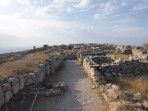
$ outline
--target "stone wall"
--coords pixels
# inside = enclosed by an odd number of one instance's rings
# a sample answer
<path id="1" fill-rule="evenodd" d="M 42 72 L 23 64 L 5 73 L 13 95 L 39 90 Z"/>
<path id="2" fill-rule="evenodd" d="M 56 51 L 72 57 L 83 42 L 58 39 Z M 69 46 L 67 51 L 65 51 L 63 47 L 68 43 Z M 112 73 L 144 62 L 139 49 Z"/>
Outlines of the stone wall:
<path id="1" fill-rule="evenodd" d="M 148 50 L 137 49 L 136 48 L 132 49 L 133 58 L 134 57 L 138 57 L 139 58 L 148 60 Z"/>
<path id="2" fill-rule="evenodd" d="M 102 95 L 108 104 L 110 109 L 109 111 L 147 111 L 148 109 L 148 103 L 145 99 L 144 101 L 144 97 L 140 96 L 142 95 L 138 93 L 137 94 L 133 94 L 127 91 L 121 91 L 120 87 L 116 85 L 111 83 L 107 83 L 105 80 L 105 77 L 98 71 L 100 70 L 96 70 L 96 66 L 100 65 L 96 63 L 89 57 L 86 57 L 83 61 L 83 66 L 88 75 L 93 81 L 96 86 L 97 87 L 98 87 Z"/>
<path id="3" fill-rule="evenodd" d="M 75 53 L 71 53 L 73 54 L 67 54 L 65 58 L 65 60 L 76 60 L 77 56 L 77 54 Z"/>
<path id="4" fill-rule="evenodd" d="M 112 57 L 106 56 L 87 56 L 86 58 L 90 59 L 89 60 L 90 65 L 91 65 L 97 69 L 102 76 L 114 77 L 121 76 L 135 76 L 144 74 L 148 73 L 148 61 L 142 60 L 123 60 L 117 61 L 110 58 Z"/>
<path id="5" fill-rule="evenodd" d="M 38 68 L 32 73 L 21 75 L 13 76 L 1 81 L 0 82 L 0 107 L 6 103 L 9 102 L 9 101 L 13 96 L 14 95 L 16 94 L 26 86 L 27 86 L 33 83 L 37 84 L 41 82 L 42 82 L 46 75 L 50 75 L 50 74 L 54 73 L 64 59 L 65 57 L 65 55 L 61 55 L 57 56 L 51 59 L 47 60 L 44 64 L 40 64 Z"/>
<path id="6" fill-rule="evenodd" d="M 122 62 L 109 64 L 108 62 L 108 64 L 104 64 L 100 66 L 97 67 L 98 71 L 100 71 L 101 74 L 105 76 L 111 76 L 109 77 L 113 76 L 111 77 L 118 76 L 133 76 L 140 75 L 148 73 L 148 62 L 141 61 L 137 60 L 134 60 L 130 61 L 124 61 Z"/>

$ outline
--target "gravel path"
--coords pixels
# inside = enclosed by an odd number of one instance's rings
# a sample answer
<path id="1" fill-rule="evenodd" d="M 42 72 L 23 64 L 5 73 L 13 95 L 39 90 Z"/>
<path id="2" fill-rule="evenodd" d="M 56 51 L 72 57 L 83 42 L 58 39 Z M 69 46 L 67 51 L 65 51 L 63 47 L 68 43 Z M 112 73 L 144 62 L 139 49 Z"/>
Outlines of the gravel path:
<path id="1" fill-rule="evenodd" d="M 64 67 L 54 75 L 55 76 L 50 78 L 57 81 L 63 81 L 66 83 L 67 87 L 67 89 L 63 96 L 56 96 L 50 97 L 38 96 L 33 108 L 33 111 L 107 111 L 104 104 L 98 94 L 96 89 L 92 89 L 93 85 L 87 76 L 84 72 L 84 71 L 79 64 L 75 61 L 68 61 L 64 62 Z"/>

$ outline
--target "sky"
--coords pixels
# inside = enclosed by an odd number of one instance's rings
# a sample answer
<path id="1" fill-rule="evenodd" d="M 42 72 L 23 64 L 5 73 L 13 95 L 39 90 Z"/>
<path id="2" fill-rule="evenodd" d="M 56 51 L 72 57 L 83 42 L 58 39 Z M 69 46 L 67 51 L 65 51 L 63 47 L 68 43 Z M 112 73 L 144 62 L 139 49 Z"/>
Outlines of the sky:
<path id="1" fill-rule="evenodd" d="M 148 42 L 148 0 L 0 0 L 0 53 L 8 52 L 27 49 L 33 48 L 33 46 L 41 47 L 45 44 L 52 45 L 56 44 L 87 43 L 109 43 L 120 44 L 141 45 L 144 43 Z"/>

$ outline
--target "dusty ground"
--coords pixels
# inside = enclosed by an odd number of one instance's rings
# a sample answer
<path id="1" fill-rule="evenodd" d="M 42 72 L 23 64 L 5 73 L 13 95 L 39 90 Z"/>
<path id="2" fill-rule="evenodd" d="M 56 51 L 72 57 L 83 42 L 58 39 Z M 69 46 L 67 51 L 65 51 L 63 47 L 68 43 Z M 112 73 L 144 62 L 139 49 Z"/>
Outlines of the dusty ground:
<path id="1" fill-rule="evenodd" d="M 63 81 L 66 83 L 67 87 L 67 88 L 66 92 L 62 95 L 60 96 L 46 97 L 42 95 L 43 96 L 38 96 L 36 101 L 33 107 L 33 111 L 107 111 L 107 109 L 105 103 L 104 103 L 102 98 L 99 95 L 97 89 L 93 89 L 93 85 L 78 63 L 75 61 L 67 61 L 64 63 L 64 67 L 61 70 L 54 74 L 55 75 L 49 78 L 56 81 Z M 22 98 L 26 98 L 20 101 L 16 101 L 15 105 L 11 104 L 8 105 L 8 111 L 29 111 L 30 105 L 31 105 L 31 101 L 32 100 L 34 96 L 23 97 L 22 95 Z"/>

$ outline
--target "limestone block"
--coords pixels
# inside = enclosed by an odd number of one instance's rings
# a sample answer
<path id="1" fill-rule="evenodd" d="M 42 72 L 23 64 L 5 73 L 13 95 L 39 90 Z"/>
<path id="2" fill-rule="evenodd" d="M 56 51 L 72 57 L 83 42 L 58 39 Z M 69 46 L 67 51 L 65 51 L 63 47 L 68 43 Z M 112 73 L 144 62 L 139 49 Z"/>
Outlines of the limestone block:
<path id="1" fill-rule="evenodd" d="M 9 101 L 12 97 L 12 92 L 10 91 L 6 91 L 5 94 L 5 102 L 9 102 Z"/>
<path id="2" fill-rule="evenodd" d="M 0 108 L 4 103 L 4 93 L 2 87 L 0 85 Z"/>
<path id="3" fill-rule="evenodd" d="M 24 88 L 25 82 L 25 78 L 22 76 L 20 76 L 19 79 L 19 88 L 20 90 Z"/>
<path id="4" fill-rule="evenodd" d="M 144 106 L 148 108 L 148 101 L 144 100 L 143 103 Z"/>
<path id="5" fill-rule="evenodd" d="M 12 86 L 18 83 L 20 81 L 15 77 L 11 77 L 13 78 L 9 78 L 8 81 Z"/>
<path id="6" fill-rule="evenodd" d="M 0 86 L 2 86 L 4 93 L 6 91 L 10 91 L 11 90 L 11 86 L 10 83 L 5 83 Z"/>
<path id="7" fill-rule="evenodd" d="M 112 88 L 113 90 L 118 91 L 120 90 L 120 87 L 114 84 L 113 83 Z"/>
<path id="8" fill-rule="evenodd" d="M 108 91 L 107 89 L 108 95 L 110 98 L 117 99 L 119 98 L 119 92 L 116 91 L 112 89 L 108 89 Z"/>
<path id="9" fill-rule="evenodd" d="M 124 106 L 120 101 L 116 102 L 110 102 L 109 105 L 110 109 L 112 109 L 112 111 L 120 111 L 120 108 Z"/>
<path id="10" fill-rule="evenodd" d="M 32 83 L 33 81 L 31 75 L 27 74 L 25 76 L 24 74 L 25 81 L 25 85 L 28 85 Z"/>
<path id="11" fill-rule="evenodd" d="M 20 86 L 19 88 L 19 83 L 15 84 L 13 87 L 12 85 L 12 90 L 13 94 L 17 94 L 19 92 Z"/>

